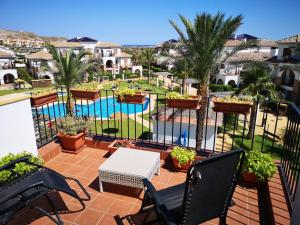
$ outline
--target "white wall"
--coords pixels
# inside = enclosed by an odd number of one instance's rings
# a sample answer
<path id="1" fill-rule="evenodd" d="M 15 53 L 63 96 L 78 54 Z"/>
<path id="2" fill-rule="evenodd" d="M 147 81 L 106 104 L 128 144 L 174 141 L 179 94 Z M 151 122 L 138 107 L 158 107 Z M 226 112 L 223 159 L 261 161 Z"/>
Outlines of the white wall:
<path id="1" fill-rule="evenodd" d="M 30 102 L 29 98 L 21 101 L 15 102 L 0 106 L 0 127 L 1 125 L 0 134 L 0 141 L 1 145 L 0 150 L 0 157 L 5 155 L 9 153 L 17 153 L 23 151 L 27 151 L 32 153 L 36 155 L 38 154 L 37 149 L 35 136 L 32 115 Z"/>
<path id="2" fill-rule="evenodd" d="M 17 70 L 15 69 L 5 69 L 1 70 L 0 68 L 0 84 L 4 84 L 4 76 L 7 74 L 12 74 L 16 80 L 18 77 Z"/>

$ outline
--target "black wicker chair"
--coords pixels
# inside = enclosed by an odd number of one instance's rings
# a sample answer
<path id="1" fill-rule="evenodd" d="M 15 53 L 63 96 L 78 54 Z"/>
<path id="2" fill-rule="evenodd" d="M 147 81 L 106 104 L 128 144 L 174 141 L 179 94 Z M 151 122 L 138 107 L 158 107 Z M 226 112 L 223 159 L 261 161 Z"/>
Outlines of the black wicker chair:
<path id="1" fill-rule="evenodd" d="M 82 207 L 79 211 L 83 210 L 85 207 L 84 201 L 90 200 L 90 196 L 89 194 L 77 179 L 66 177 L 50 169 L 30 162 L 29 160 L 31 156 L 25 156 L 9 163 L 1 167 L 0 171 L 9 170 L 12 172 L 16 164 L 22 162 L 36 166 L 38 169 L 23 176 L 18 177 L 8 184 L 0 186 L 0 224 L 7 224 L 11 220 L 18 211 L 26 207 L 29 207 L 50 218 L 54 222 L 59 225 L 62 225 L 63 223 L 58 213 L 67 213 L 67 211 L 59 211 L 55 209 L 55 205 L 48 194 L 55 192 L 63 192 L 77 199 L 80 203 Z M 34 202 L 42 197 L 46 197 L 53 211 L 50 212 L 45 209 L 35 205 Z M 72 180 L 76 182 L 85 195 L 84 198 L 78 196 L 78 194 L 71 188 L 67 182 L 67 180 Z M 14 172 L 12 175 L 17 176 Z"/>
<path id="2" fill-rule="evenodd" d="M 173 225 L 196 225 L 215 218 L 220 218 L 220 224 L 226 224 L 226 217 L 237 182 L 238 177 L 240 173 L 244 155 L 244 150 L 236 150 L 210 157 L 206 159 L 196 162 L 188 169 L 186 181 L 181 184 L 158 191 L 156 191 L 153 185 L 146 179 L 143 181 L 146 188 L 145 194 L 141 208 L 141 211 L 146 213 L 143 224 L 150 224 L 154 222 L 149 220 L 151 212 L 155 211 L 157 215 L 157 219 L 160 224 Z"/>

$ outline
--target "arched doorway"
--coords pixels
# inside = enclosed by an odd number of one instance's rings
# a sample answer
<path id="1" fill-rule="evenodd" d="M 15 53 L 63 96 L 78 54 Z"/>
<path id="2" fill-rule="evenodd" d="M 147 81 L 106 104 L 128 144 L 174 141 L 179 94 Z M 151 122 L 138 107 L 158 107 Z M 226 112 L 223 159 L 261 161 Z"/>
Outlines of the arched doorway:
<path id="1" fill-rule="evenodd" d="M 235 81 L 234 80 L 230 80 L 228 83 L 228 85 L 232 85 L 230 86 L 235 87 L 237 86 Z"/>
<path id="2" fill-rule="evenodd" d="M 3 77 L 4 82 L 5 84 L 10 83 L 14 83 L 15 78 L 14 75 L 10 74 L 5 74 Z"/>
<path id="3" fill-rule="evenodd" d="M 285 86 L 293 87 L 294 81 L 295 79 L 295 75 L 293 71 L 289 70 L 282 72 L 281 79 L 281 84 Z"/>
<path id="4" fill-rule="evenodd" d="M 40 78 L 43 79 L 51 79 L 50 76 L 46 75 L 44 75 Z"/>
<path id="5" fill-rule="evenodd" d="M 223 85 L 224 83 L 222 79 L 218 79 L 217 84 L 219 85 Z"/>
<path id="6" fill-rule="evenodd" d="M 112 68 L 113 66 L 113 61 L 112 60 L 108 60 L 107 62 L 106 60 L 106 68 Z"/>
<path id="7" fill-rule="evenodd" d="M 137 68 L 134 72 L 135 75 L 141 75 L 141 71 L 138 69 Z"/>

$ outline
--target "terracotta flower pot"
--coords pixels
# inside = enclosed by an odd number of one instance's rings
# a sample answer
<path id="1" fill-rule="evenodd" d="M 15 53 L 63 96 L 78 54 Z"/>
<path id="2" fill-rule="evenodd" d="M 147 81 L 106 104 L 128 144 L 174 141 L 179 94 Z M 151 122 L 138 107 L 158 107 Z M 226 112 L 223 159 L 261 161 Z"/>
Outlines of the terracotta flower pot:
<path id="1" fill-rule="evenodd" d="M 124 95 L 122 99 L 118 96 L 117 99 L 117 101 L 123 103 L 140 104 L 144 104 L 146 100 L 146 96 L 142 93 L 138 93 L 134 95 Z"/>
<path id="2" fill-rule="evenodd" d="M 181 170 L 185 170 L 185 171 L 189 169 L 187 168 L 189 168 L 193 161 L 189 161 L 188 163 L 184 164 L 182 164 L 180 165 L 178 160 L 177 159 L 172 157 L 173 166 L 177 169 Z"/>
<path id="3" fill-rule="evenodd" d="M 130 141 L 126 140 L 115 140 L 108 146 L 108 150 L 111 154 L 115 152 L 120 146 L 114 146 L 119 143 L 125 146 L 121 146 L 123 147 L 130 147 L 131 143 Z"/>
<path id="4" fill-rule="evenodd" d="M 167 99 L 167 103 L 168 107 L 173 108 L 191 109 L 198 109 L 200 108 L 200 104 L 201 98 L 200 98 L 197 96 L 190 96 L 190 99 Z"/>
<path id="5" fill-rule="evenodd" d="M 249 113 L 252 105 L 250 104 L 241 104 L 237 103 L 221 102 L 216 102 L 218 101 L 214 102 L 214 106 L 213 110 L 216 112 L 230 113 L 243 114 L 245 115 Z"/>
<path id="6" fill-rule="evenodd" d="M 94 101 L 100 98 L 99 91 L 93 91 L 77 90 L 74 89 L 70 90 L 70 91 L 72 95 L 72 98 L 75 99 L 92 100 Z"/>
<path id="7" fill-rule="evenodd" d="M 33 96 L 30 98 L 31 104 L 32 106 L 37 107 L 45 104 L 50 103 L 57 101 L 57 93 L 55 92 L 53 93 L 48 94 L 39 96 Z"/>
<path id="8" fill-rule="evenodd" d="M 256 175 L 253 174 L 248 172 L 243 172 L 242 175 L 243 181 L 250 184 L 257 184 L 259 182 L 256 176 Z"/>
<path id="9" fill-rule="evenodd" d="M 70 153 L 76 154 L 82 150 L 85 146 L 85 136 L 86 136 L 85 132 L 82 132 L 78 134 L 73 136 L 71 135 L 66 135 L 59 132 L 58 135 L 59 141 L 60 139 L 61 145 L 63 150 L 62 151 Z"/>

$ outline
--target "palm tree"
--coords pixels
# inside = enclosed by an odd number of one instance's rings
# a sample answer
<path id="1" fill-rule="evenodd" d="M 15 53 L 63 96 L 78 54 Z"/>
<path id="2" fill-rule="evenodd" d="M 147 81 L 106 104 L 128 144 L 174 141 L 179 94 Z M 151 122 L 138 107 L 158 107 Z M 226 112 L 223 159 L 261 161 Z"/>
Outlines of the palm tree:
<path id="1" fill-rule="evenodd" d="M 252 96 L 255 101 L 251 109 L 249 128 L 248 132 L 247 137 L 251 139 L 254 137 L 255 123 L 255 119 L 257 108 L 257 102 L 258 102 L 267 98 L 273 99 L 276 98 L 275 85 L 272 81 L 272 79 L 268 69 L 266 65 L 260 62 L 253 62 L 249 64 L 248 69 L 247 69 L 241 73 L 242 83 L 238 89 L 235 93 L 236 95 L 243 94 Z"/>
<path id="2" fill-rule="evenodd" d="M 151 69 L 151 65 L 155 60 L 156 56 L 155 55 L 155 49 L 151 48 L 149 48 L 145 49 L 142 53 L 142 56 L 148 68 L 148 82 L 150 82 Z"/>
<path id="3" fill-rule="evenodd" d="M 191 75 L 192 71 L 192 67 L 190 63 L 187 58 L 183 57 L 176 57 L 174 63 L 174 67 L 170 70 L 176 75 L 180 78 L 182 79 L 182 85 L 181 83 L 182 89 L 183 94 L 185 93 L 186 79 Z"/>
<path id="4" fill-rule="evenodd" d="M 94 72 L 94 67 L 96 62 L 92 61 L 83 61 L 84 57 L 90 54 L 86 51 L 82 50 L 77 54 L 70 50 L 64 54 L 59 51 L 58 49 L 51 45 L 48 46 L 49 51 L 52 55 L 53 59 L 58 70 L 59 75 L 55 81 L 60 85 L 65 85 L 67 92 L 67 105 L 66 110 L 67 114 L 72 114 L 70 96 L 70 88 L 76 84 L 82 82 L 82 75 L 86 73 Z"/>
<path id="5" fill-rule="evenodd" d="M 236 31 L 241 24 L 243 17 L 239 15 L 235 17 L 229 17 L 225 19 L 225 15 L 219 12 L 215 16 L 207 13 L 198 14 L 193 23 L 182 15 L 180 15 L 181 22 L 184 24 L 185 30 L 184 32 L 177 26 L 175 22 L 171 21 L 170 22 L 179 35 L 182 42 L 187 53 L 186 55 L 194 66 L 191 76 L 198 80 L 199 84 L 198 89 L 198 96 L 204 96 L 202 102 L 202 107 L 197 112 L 196 150 L 200 150 L 202 145 L 204 123 L 207 101 L 205 97 L 208 95 L 208 84 L 211 76 L 215 69 L 222 61 L 222 51 L 226 42 Z"/>

